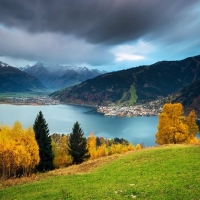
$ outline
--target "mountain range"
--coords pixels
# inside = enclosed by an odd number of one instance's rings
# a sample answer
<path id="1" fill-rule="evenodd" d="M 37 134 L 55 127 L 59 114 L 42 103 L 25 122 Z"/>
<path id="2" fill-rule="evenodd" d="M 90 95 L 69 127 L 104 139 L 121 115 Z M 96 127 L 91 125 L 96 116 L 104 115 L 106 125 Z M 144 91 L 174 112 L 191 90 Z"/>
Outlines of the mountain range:
<path id="1" fill-rule="evenodd" d="M 46 87 L 36 78 L 18 69 L 0 61 L 0 91 L 1 93 L 14 92 L 22 92 L 41 91 L 46 90 Z"/>
<path id="2" fill-rule="evenodd" d="M 90 79 L 102 74 L 106 72 L 95 69 L 89 69 L 85 67 L 70 66 L 66 66 L 49 64 L 44 63 L 40 61 L 41 62 L 39 62 L 32 66 L 28 66 L 20 69 L 24 72 L 28 73 L 28 74 L 38 78 L 48 89 L 53 90 L 57 90 L 78 84 L 88 79 Z"/>
<path id="3" fill-rule="evenodd" d="M 189 85 L 200 79 L 200 55 L 198 56 L 190 57 L 183 60 L 177 61 L 164 61 L 158 62 L 152 65 L 146 65 L 119 71 L 115 72 L 107 73 L 86 81 L 82 82 L 82 83 L 51 94 L 52 97 L 60 99 L 62 102 L 71 103 L 83 104 L 96 105 L 107 105 L 111 103 L 122 105 L 131 105 L 135 103 L 140 103 L 157 99 L 161 97 L 166 97 L 171 94 L 179 92 L 180 90 Z"/>
<path id="4" fill-rule="evenodd" d="M 109 104 L 126 105 L 130 106 L 136 103 L 141 103 L 157 99 L 161 97 L 174 96 L 173 102 L 181 102 L 189 113 L 190 109 L 195 109 L 200 117 L 200 55 L 198 56 L 191 57 L 178 61 L 161 61 L 151 65 L 147 65 L 114 72 L 107 73 L 96 70 L 90 70 L 84 67 L 73 67 L 57 65 L 51 65 L 40 62 L 33 66 L 28 66 L 20 70 L 0 61 L 0 92 L 18 92 L 41 91 L 47 90 L 47 88 L 53 90 L 59 89 L 70 85 L 74 85 L 53 93 L 49 96 L 58 99 L 62 102 L 68 103 L 94 105 L 107 105 Z M 81 82 L 80 84 L 75 85 L 74 84 Z"/>

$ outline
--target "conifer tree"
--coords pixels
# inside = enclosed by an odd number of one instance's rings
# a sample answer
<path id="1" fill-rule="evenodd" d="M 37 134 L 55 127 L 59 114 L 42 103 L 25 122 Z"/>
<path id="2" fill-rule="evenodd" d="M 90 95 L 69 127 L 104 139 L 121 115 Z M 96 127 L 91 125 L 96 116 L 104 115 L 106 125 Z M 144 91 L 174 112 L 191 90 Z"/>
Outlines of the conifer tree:
<path id="1" fill-rule="evenodd" d="M 69 153 L 72 157 L 73 160 L 73 164 L 79 164 L 81 163 L 86 159 L 90 157 L 88 152 L 86 139 L 82 130 L 79 123 L 77 122 L 76 122 L 73 127 L 72 132 L 69 137 Z"/>
<path id="2" fill-rule="evenodd" d="M 41 111 L 40 111 L 35 120 L 33 127 L 35 134 L 36 140 L 38 144 L 39 148 L 40 161 L 36 168 L 38 171 L 43 172 L 53 169 L 53 160 L 54 156 L 53 155 L 51 141 L 51 137 L 49 136 L 49 132 L 48 125 L 45 120 Z"/>

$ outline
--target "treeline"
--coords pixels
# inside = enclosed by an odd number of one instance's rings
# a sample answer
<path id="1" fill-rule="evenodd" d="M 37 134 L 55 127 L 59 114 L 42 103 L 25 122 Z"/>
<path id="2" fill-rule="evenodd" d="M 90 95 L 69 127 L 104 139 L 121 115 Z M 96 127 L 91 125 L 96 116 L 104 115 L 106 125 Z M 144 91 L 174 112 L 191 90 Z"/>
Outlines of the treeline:
<path id="1" fill-rule="evenodd" d="M 24 129 L 19 121 L 15 122 L 12 127 L 4 124 L 0 125 L 0 177 L 3 178 L 17 177 L 26 176 L 36 172 L 43 172 L 51 170 L 55 168 L 66 167 L 72 164 L 78 164 L 89 159 L 93 159 L 114 154 L 118 154 L 139 149 L 141 148 L 140 144 L 135 147 L 126 140 L 122 138 L 106 139 L 102 137 L 96 137 L 92 132 L 88 138 L 84 138 L 84 133 L 77 121 L 72 128 L 72 133 L 67 135 L 56 134 L 50 135 L 48 125 L 45 120 L 41 111 L 40 111 L 35 120 L 33 126 L 26 129 Z"/>
<path id="2" fill-rule="evenodd" d="M 89 137 L 86 140 L 86 147 L 88 150 L 87 154 L 89 155 L 89 159 L 93 160 L 102 157 L 114 154 L 121 154 L 130 151 L 138 150 L 142 148 L 142 147 L 139 143 L 135 146 L 126 140 L 122 138 L 106 139 L 102 137 L 95 137 L 95 133 L 91 133 Z M 67 135 L 55 133 L 51 135 L 52 141 L 52 147 L 54 156 L 54 167 L 59 168 L 68 166 L 72 164 L 73 162 L 73 158 L 69 152 L 70 136 L 71 135 Z"/>

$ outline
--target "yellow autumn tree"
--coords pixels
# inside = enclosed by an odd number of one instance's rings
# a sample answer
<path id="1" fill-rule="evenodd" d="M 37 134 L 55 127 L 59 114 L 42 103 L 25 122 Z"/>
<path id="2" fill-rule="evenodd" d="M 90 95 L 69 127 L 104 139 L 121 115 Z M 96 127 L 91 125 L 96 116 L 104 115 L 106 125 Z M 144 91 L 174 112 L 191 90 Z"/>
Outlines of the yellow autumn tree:
<path id="1" fill-rule="evenodd" d="M 113 154 L 121 154 L 125 153 L 129 151 L 132 151 L 141 149 L 140 145 L 138 143 L 135 148 L 134 145 L 130 143 L 129 144 L 125 144 L 115 143 L 117 144 L 112 144 L 109 149 L 109 153 L 110 155 Z"/>
<path id="2" fill-rule="evenodd" d="M 135 148 L 137 150 L 143 149 L 142 148 L 140 144 L 139 144 L 137 144 Z"/>
<path id="3" fill-rule="evenodd" d="M 196 133 L 196 130 L 194 124 L 194 118 L 195 116 L 193 112 L 189 116 L 187 120 L 185 116 L 184 118 L 183 106 L 179 103 L 171 104 L 172 103 L 168 103 L 163 106 L 163 111 L 159 115 L 158 131 L 155 136 L 156 136 L 156 143 L 161 145 L 164 144 L 174 144 L 187 143 L 191 143 L 193 139 L 194 142 L 195 135 L 199 132 Z"/>
<path id="4" fill-rule="evenodd" d="M 90 154 L 90 159 L 94 159 L 110 155 L 115 154 L 122 154 L 127 152 L 136 150 L 136 148 L 130 143 L 122 138 L 121 139 L 117 138 L 111 139 L 107 139 L 95 137 L 94 133 L 91 133 L 88 139 L 87 140 L 87 147 Z M 98 146 L 97 144 L 98 138 L 99 139 Z M 140 145 L 139 144 L 139 148 L 137 145 L 137 149 L 139 149 Z"/>
<path id="5" fill-rule="evenodd" d="M 96 151 L 96 158 L 103 157 L 108 155 L 108 150 L 106 144 L 103 144 L 99 146 Z"/>
<path id="6" fill-rule="evenodd" d="M 18 121 L 16 122 L 15 122 L 11 130 L 10 134 L 12 139 L 15 143 L 15 154 L 16 152 L 15 159 L 15 163 L 14 165 L 17 172 L 17 173 L 22 174 L 27 170 L 29 165 L 30 165 L 30 161 L 31 159 L 30 155 L 26 150 L 26 144 L 25 131 L 22 126 L 20 122 Z"/>
<path id="7" fill-rule="evenodd" d="M 94 136 L 94 132 L 93 134 L 92 132 L 87 140 L 87 147 L 90 155 L 90 159 L 95 159 L 97 157 L 96 152 L 96 137 Z"/>
<path id="8" fill-rule="evenodd" d="M 6 177 L 10 175 L 11 173 L 12 159 L 14 159 L 14 154 L 13 156 L 14 151 L 13 146 L 14 148 L 14 142 L 11 140 L 10 135 L 10 131 L 11 131 L 9 126 L 5 125 L 1 125 L 0 128 L 0 176 L 2 177 Z"/>
<path id="9" fill-rule="evenodd" d="M 25 128 L 24 137 L 22 139 L 22 143 L 25 148 L 26 153 L 28 154 L 30 159 L 28 163 L 27 168 L 25 170 L 26 174 L 27 173 L 33 172 L 32 171 L 39 162 L 40 161 L 39 152 L 39 147 L 35 138 L 35 133 L 32 127 L 31 126 L 26 129 Z"/>
<path id="10" fill-rule="evenodd" d="M 110 154 L 119 154 L 123 153 L 123 145 L 119 143 L 115 144 L 112 144 L 110 147 Z"/>
<path id="11" fill-rule="evenodd" d="M 199 142 L 197 138 L 196 139 L 196 135 L 197 135 L 199 131 L 198 129 L 198 125 L 196 123 L 197 117 L 194 110 L 192 110 L 189 114 L 187 118 L 186 119 L 186 123 L 188 127 L 188 134 L 189 136 L 186 142 L 187 143 L 195 143 Z"/>
<path id="12" fill-rule="evenodd" d="M 58 168 L 65 167 L 69 166 L 72 162 L 72 157 L 69 155 L 68 150 L 69 150 L 68 143 L 68 136 L 66 135 L 53 134 L 51 137 L 52 141 L 52 150 L 54 155 L 54 159 L 53 161 L 54 167 Z"/>
<path id="13" fill-rule="evenodd" d="M 30 127 L 27 129 L 23 129 L 23 128 L 19 121 L 15 122 L 12 128 L 6 125 L 1 125 L 0 128 L 0 176 L 5 177 L 17 176 L 26 175 L 32 172 L 32 171 L 39 162 L 39 151 L 37 143 L 35 139 L 35 136 L 32 128 Z"/>

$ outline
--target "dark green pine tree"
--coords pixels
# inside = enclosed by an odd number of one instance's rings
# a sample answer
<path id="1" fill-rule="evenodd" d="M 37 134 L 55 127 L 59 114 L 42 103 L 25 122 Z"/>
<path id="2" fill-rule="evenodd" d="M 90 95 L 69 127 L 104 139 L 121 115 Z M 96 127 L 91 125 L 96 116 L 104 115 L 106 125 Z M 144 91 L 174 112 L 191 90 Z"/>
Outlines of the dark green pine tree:
<path id="1" fill-rule="evenodd" d="M 86 159 L 90 157 L 88 152 L 86 139 L 82 130 L 79 123 L 77 122 L 76 122 L 73 127 L 72 132 L 69 137 L 69 154 L 72 156 L 73 160 L 73 164 L 79 164 L 83 162 Z"/>
<path id="2" fill-rule="evenodd" d="M 40 111 L 35 120 L 33 127 L 35 133 L 35 137 L 39 147 L 40 162 L 39 163 L 36 167 L 36 170 L 42 172 L 48 171 L 53 169 L 53 161 L 54 157 L 53 155 L 51 141 L 51 137 L 49 136 L 49 132 L 48 125 L 45 120 L 41 111 Z"/>

